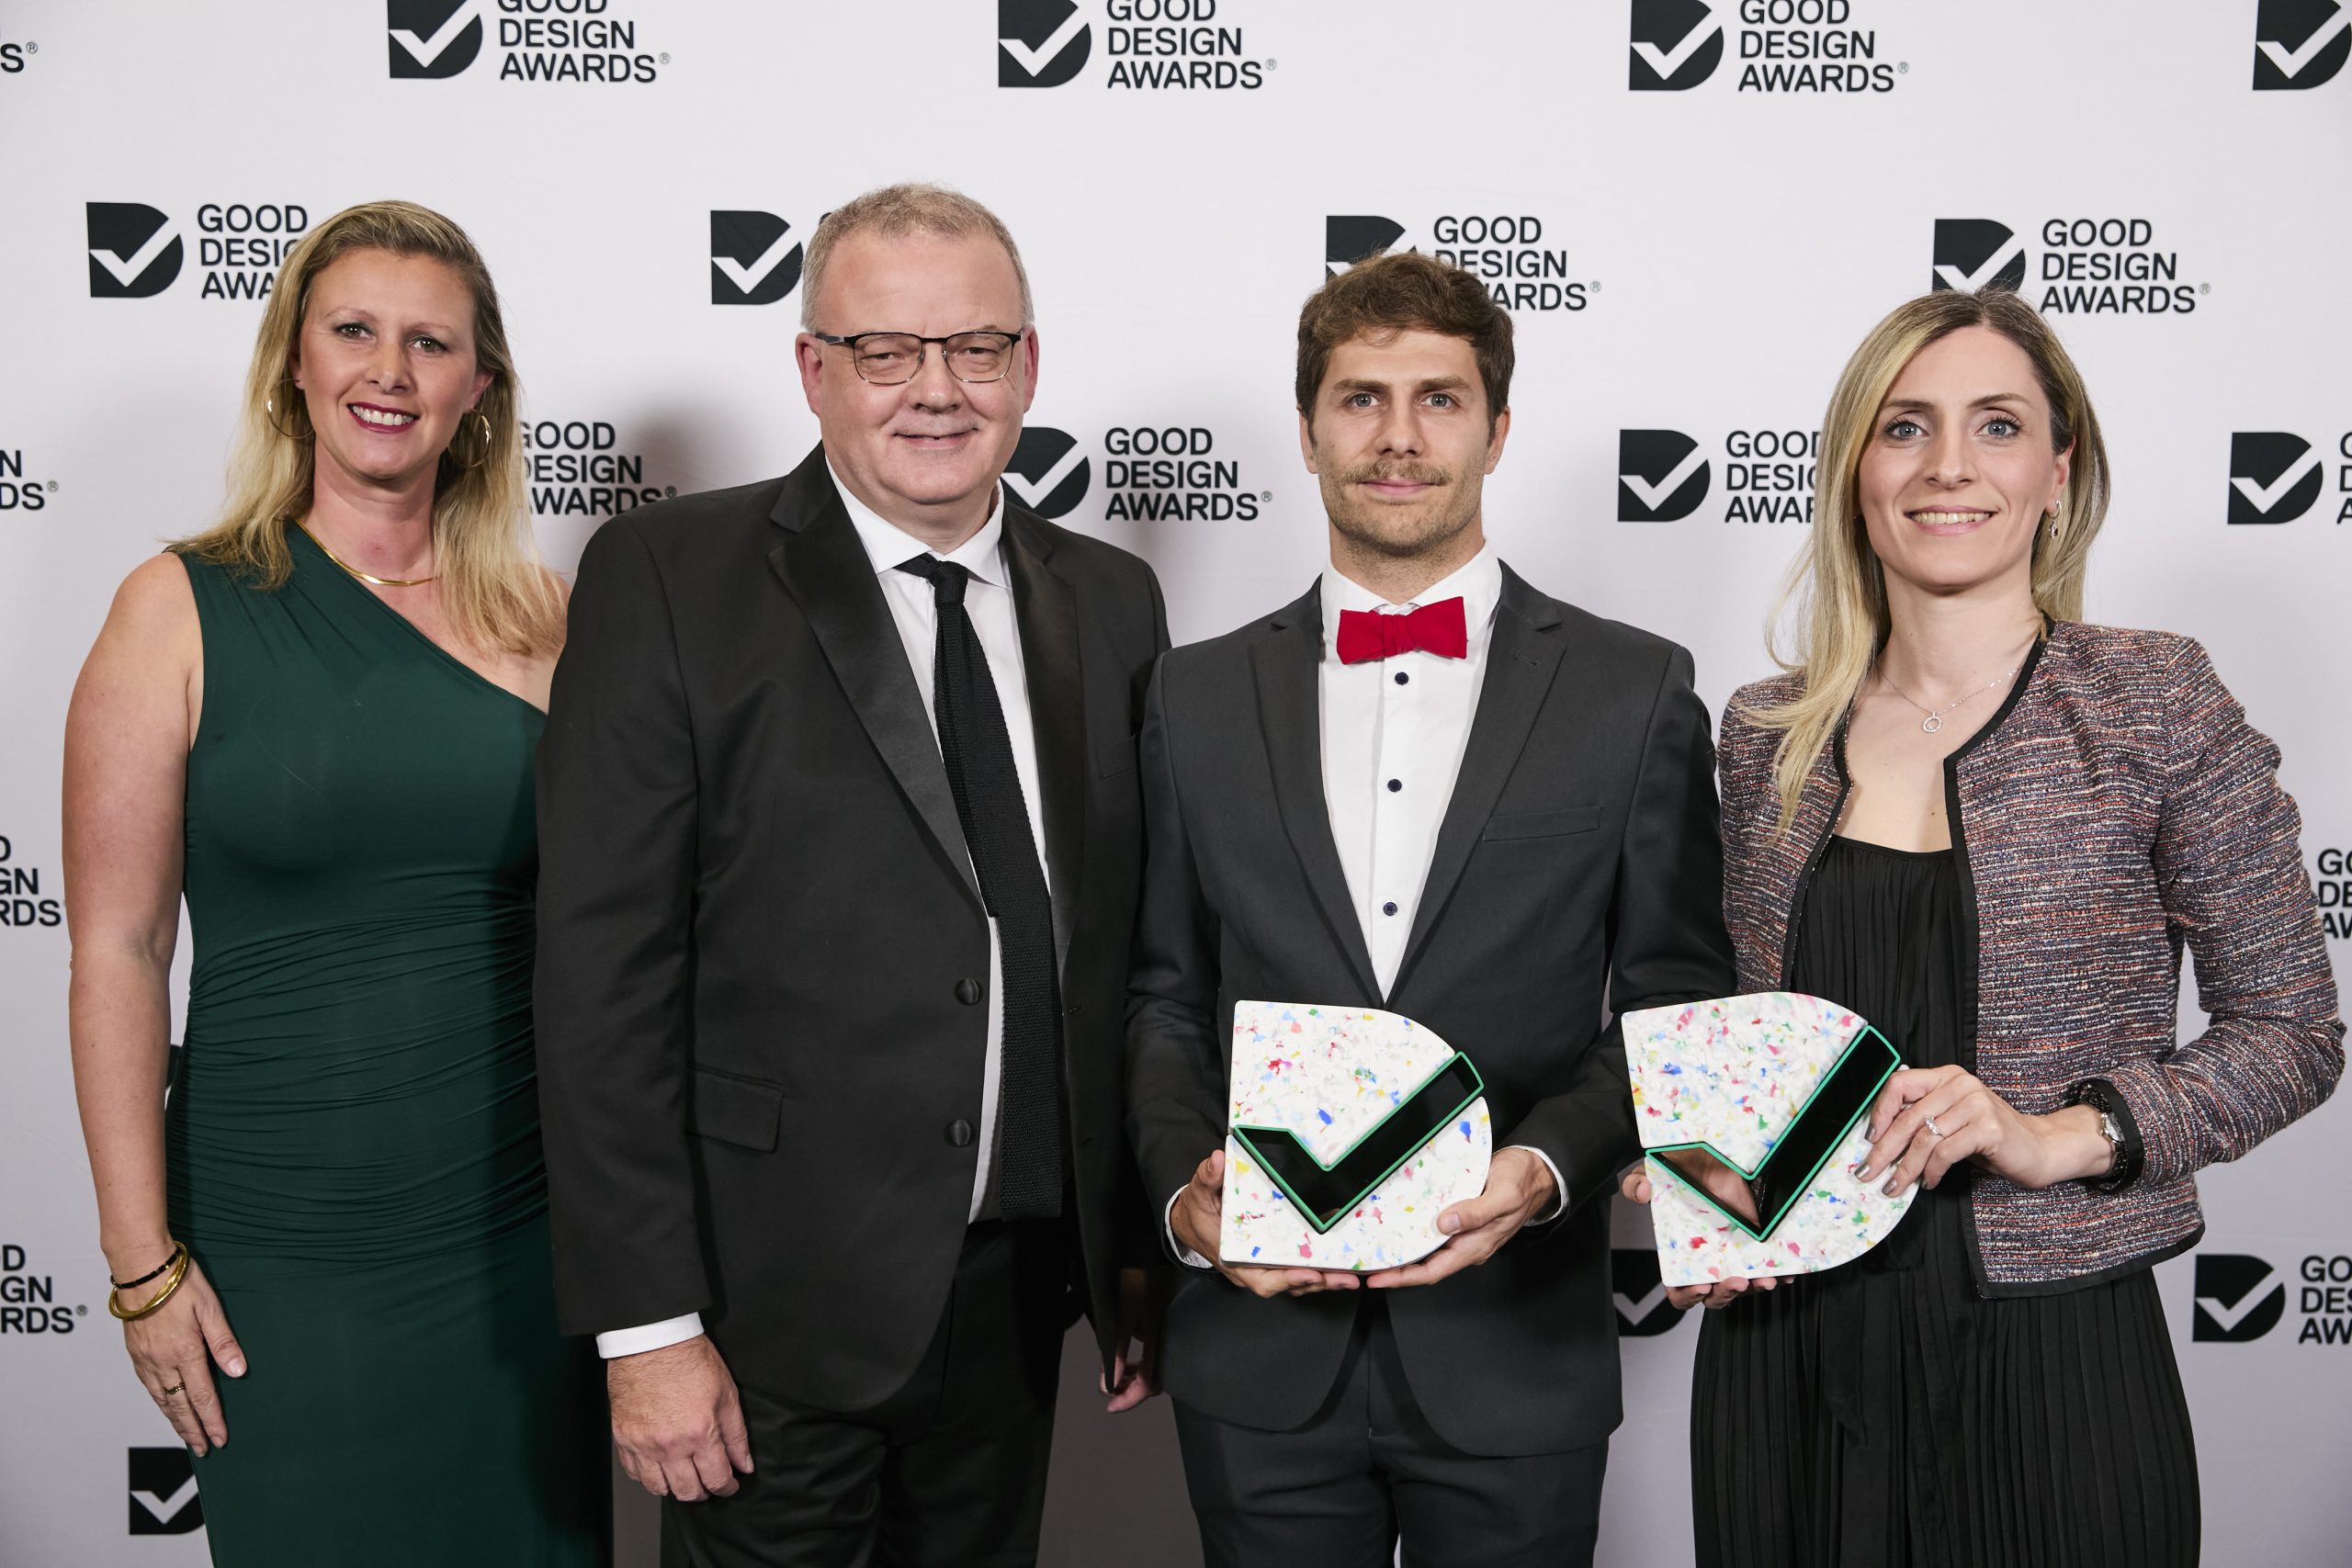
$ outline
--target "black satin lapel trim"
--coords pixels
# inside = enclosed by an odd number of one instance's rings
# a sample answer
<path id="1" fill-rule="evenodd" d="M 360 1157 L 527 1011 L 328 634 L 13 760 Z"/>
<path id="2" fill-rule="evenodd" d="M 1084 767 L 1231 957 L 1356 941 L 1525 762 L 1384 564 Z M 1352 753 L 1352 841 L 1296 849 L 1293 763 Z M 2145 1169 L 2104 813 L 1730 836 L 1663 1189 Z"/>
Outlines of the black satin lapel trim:
<path id="1" fill-rule="evenodd" d="M 1375 973 L 1351 897 L 1331 830 L 1322 781 L 1317 672 L 1321 649 L 1319 604 L 1313 595 L 1285 615 L 1286 626 L 1254 644 L 1251 650 L 1262 735 L 1268 750 L 1279 812 L 1308 884 L 1366 997 L 1380 995 Z"/>
<path id="2" fill-rule="evenodd" d="M 815 514 L 769 553 L 770 565 L 799 606 L 875 747 L 975 905 L 980 901 L 937 740 L 900 638 L 866 553 L 836 494 L 819 501 Z"/>
<path id="3" fill-rule="evenodd" d="M 1023 654 L 1039 775 L 1040 804 L 1057 959 L 1065 966 L 1081 886 L 1087 784 L 1084 694 L 1076 590 L 1044 563 L 1018 513 L 1009 513 L 1003 540 Z"/>
<path id="4" fill-rule="evenodd" d="M 1402 991 L 1447 904 L 1521 755 L 1557 671 L 1564 650 L 1558 641 L 1537 631 L 1507 594 L 1498 614 L 1484 681 L 1457 778 L 1443 818 L 1391 998 Z"/>

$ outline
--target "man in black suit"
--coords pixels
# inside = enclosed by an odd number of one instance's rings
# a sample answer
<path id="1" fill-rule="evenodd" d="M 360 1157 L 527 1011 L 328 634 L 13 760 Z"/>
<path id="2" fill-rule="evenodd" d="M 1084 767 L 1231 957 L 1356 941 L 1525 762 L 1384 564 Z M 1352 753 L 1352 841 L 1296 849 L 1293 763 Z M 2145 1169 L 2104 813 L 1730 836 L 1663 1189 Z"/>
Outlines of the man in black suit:
<path id="1" fill-rule="evenodd" d="M 1168 643 L 1159 586 L 1144 563 L 999 499 L 1039 365 L 1027 283 L 1009 232 L 984 207 L 933 186 L 894 186 L 833 210 L 810 243 L 797 363 L 823 441 L 788 477 L 651 505 L 608 522 L 584 551 L 539 761 L 538 1051 L 562 1326 L 599 1337 L 622 1464 L 663 1504 L 664 1564 L 1030 1564 L 1036 1552 L 1060 1337 L 1079 1308 L 1091 1312 L 1114 1410 L 1145 1398 L 1122 1314 L 1125 1248 L 1148 1227 L 1121 1135 L 1121 1016 L 1142 853 L 1134 741 L 1148 666 Z"/>
<path id="2" fill-rule="evenodd" d="M 1544 596 L 1502 565 L 1483 536 L 1480 491 L 1510 433 L 1510 320 L 1471 276 L 1416 254 L 1361 263 L 1310 298 L 1300 321 L 1297 395 L 1302 446 L 1328 510 L 1332 570 L 1294 604 L 1220 638 L 1168 654 L 1151 687 L 1141 740 L 1148 856 L 1129 1017 L 1128 1123 L 1148 1191 L 1188 1270 L 1170 1307 L 1161 1359 L 1210 1564 L 1361 1568 L 1389 1564 L 1400 1536 L 1414 1568 L 1557 1568 L 1591 1560 L 1608 1437 L 1621 1417 L 1617 1339 L 1609 1271 L 1608 1195 L 1637 1147 L 1622 1043 L 1605 1012 L 1728 992 L 1734 965 L 1720 915 L 1720 854 L 1708 725 L 1683 649 Z M 1388 1008 L 1431 1028 L 1482 1072 L 1497 1145 L 1485 1193 L 1443 1211 L 1443 1246 L 1421 1262 L 1373 1274 L 1216 1262 L 1234 1006 L 1239 999 Z"/>

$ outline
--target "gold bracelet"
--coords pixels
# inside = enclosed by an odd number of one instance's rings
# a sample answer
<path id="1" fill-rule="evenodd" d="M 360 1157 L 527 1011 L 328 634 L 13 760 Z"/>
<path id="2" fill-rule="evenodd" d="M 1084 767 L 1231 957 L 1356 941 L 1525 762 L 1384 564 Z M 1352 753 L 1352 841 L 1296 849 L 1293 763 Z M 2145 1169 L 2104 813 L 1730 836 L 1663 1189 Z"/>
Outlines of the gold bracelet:
<path id="1" fill-rule="evenodd" d="M 109 1314 L 126 1323 L 144 1318 L 160 1309 L 181 1286 L 189 1266 L 190 1257 L 187 1246 L 183 1242 L 177 1246 L 169 1274 L 156 1294 L 143 1305 L 135 1309 L 126 1310 L 121 1303 L 119 1289 L 110 1290 L 107 1303 Z"/>

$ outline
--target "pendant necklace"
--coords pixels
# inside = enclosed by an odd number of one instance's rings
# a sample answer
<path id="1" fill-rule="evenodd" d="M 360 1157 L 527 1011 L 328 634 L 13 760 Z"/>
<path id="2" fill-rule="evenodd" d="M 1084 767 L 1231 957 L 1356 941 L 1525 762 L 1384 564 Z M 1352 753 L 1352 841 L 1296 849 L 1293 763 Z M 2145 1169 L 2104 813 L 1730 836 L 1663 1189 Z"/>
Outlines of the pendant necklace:
<path id="1" fill-rule="evenodd" d="M 1925 715 L 1920 727 L 1924 733 L 1932 735 L 1939 732 L 1944 726 L 1944 716 L 1974 698 L 2012 680 L 2020 666 L 2006 672 L 1983 687 L 1973 690 L 1953 703 L 1939 710 L 1931 710 L 1894 684 L 1882 668 L 1879 671 L 1879 679 L 1889 689 Z"/>
<path id="2" fill-rule="evenodd" d="M 436 581 L 436 575 L 409 580 L 392 579 L 376 576 L 353 567 L 334 553 L 300 518 L 292 520 L 331 562 L 354 579 L 377 586 L 395 588 L 425 585 Z"/>

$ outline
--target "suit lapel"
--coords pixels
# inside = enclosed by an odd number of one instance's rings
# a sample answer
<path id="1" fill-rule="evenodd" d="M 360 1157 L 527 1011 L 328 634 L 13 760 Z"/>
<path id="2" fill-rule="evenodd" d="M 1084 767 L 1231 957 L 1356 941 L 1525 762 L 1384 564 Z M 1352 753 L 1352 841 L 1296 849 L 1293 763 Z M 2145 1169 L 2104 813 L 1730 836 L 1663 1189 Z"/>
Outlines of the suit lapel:
<path id="1" fill-rule="evenodd" d="M 820 448 L 789 478 L 774 516 L 784 535 L 768 557 L 773 570 L 799 606 L 854 711 L 907 799 L 977 906 L 980 899 L 936 739 L 873 567 L 825 468 Z"/>
<path id="2" fill-rule="evenodd" d="M 1047 565 L 1053 549 L 1049 533 L 1008 502 L 1003 540 L 1025 671 L 1042 799 L 1039 804 L 1046 840 L 1042 847 L 1050 885 L 1057 959 L 1066 964 L 1082 872 L 1087 750 L 1076 590 Z"/>
<path id="3" fill-rule="evenodd" d="M 1262 735 L 1267 747 L 1280 816 L 1306 880 L 1366 997 L 1379 996 L 1375 975 L 1332 836 L 1322 780 L 1317 673 L 1322 651 L 1319 586 L 1275 617 L 1269 633 L 1251 647 Z"/>
<path id="4" fill-rule="evenodd" d="M 1400 994 L 1452 895 L 1522 750 L 1561 661 L 1563 645 L 1544 632 L 1559 621 L 1556 606 L 1504 567 L 1502 591 L 1483 683 L 1459 773 L 1442 819 L 1408 942 L 1390 997 Z"/>

